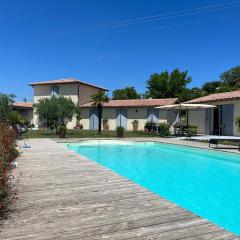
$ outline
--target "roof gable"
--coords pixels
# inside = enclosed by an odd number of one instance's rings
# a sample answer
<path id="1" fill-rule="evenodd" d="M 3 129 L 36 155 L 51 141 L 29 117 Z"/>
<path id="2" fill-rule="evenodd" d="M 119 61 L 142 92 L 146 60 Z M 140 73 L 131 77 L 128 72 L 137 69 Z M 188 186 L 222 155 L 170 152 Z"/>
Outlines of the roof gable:
<path id="1" fill-rule="evenodd" d="M 92 84 L 88 83 L 84 81 L 79 80 L 74 78 L 67 78 L 65 79 L 53 80 L 38 82 L 29 83 L 30 86 L 44 85 L 61 84 L 68 84 L 77 83 L 89 86 L 95 88 L 106 91 L 108 91 L 108 89 Z"/>
<path id="2" fill-rule="evenodd" d="M 13 105 L 11 106 L 18 108 L 33 108 L 33 103 L 31 102 L 15 102 L 11 104 Z"/>
<path id="3" fill-rule="evenodd" d="M 214 102 L 221 101 L 236 100 L 240 99 L 240 88 L 239 90 L 227 92 L 211 94 L 206 96 L 194 99 L 186 102 L 187 103 L 201 103 Z"/>

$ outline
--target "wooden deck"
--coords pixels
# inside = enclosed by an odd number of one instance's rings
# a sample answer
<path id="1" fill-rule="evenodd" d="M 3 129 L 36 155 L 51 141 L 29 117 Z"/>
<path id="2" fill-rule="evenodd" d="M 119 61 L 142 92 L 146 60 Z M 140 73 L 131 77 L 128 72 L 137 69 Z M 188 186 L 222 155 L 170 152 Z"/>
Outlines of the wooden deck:
<path id="1" fill-rule="evenodd" d="M 16 209 L 12 214 L 10 219 L 3 221 L 0 227 L 0 239 L 12 240 L 19 239 L 49 240 L 60 239 L 78 240 L 98 239 L 143 239 L 147 240 L 154 239 L 172 240 L 183 239 L 194 240 L 192 239 L 221 240 L 240 239 L 233 234 L 171 203 L 136 184 L 115 174 L 109 170 L 70 151 L 62 145 L 48 139 L 35 139 L 28 142 L 33 148 L 26 149 L 19 161 L 19 165 L 15 173 L 16 177 L 22 172 L 19 187 L 19 199 L 16 204 Z"/>

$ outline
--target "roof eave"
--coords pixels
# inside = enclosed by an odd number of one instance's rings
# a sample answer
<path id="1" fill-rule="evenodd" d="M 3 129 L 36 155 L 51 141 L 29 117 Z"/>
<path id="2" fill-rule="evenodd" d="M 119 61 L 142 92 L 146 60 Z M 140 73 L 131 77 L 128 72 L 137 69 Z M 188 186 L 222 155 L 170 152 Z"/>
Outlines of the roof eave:
<path id="1" fill-rule="evenodd" d="M 92 84 L 84 83 L 86 82 L 77 81 L 73 81 L 71 82 L 55 82 L 57 83 L 51 82 L 44 82 L 40 83 L 42 82 L 36 83 L 29 83 L 28 85 L 32 87 L 37 86 L 51 85 L 58 84 L 80 84 L 89 86 L 94 88 L 99 89 L 106 91 L 108 91 L 110 90 L 102 87 L 100 87 Z"/>

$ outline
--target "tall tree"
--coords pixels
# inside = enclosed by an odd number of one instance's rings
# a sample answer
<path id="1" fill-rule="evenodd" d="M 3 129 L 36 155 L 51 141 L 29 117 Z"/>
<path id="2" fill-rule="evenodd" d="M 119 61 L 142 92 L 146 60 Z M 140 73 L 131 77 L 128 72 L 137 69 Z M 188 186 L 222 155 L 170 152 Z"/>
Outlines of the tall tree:
<path id="1" fill-rule="evenodd" d="M 11 104 L 14 102 L 15 95 L 11 94 L 4 94 L 0 93 L 0 120 L 7 120 L 8 116 L 12 110 Z"/>
<path id="2" fill-rule="evenodd" d="M 220 79 L 224 85 L 228 86 L 229 87 L 236 88 L 234 89 L 239 88 L 240 88 L 240 66 L 236 66 L 225 72 L 220 75 Z"/>
<path id="3" fill-rule="evenodd" d="M 221 82 L 219 81 L 214 81 L 210 82 L 207 82 L 203 84 L 202 89 L 206 94 L 211 94 L 216 92 L 221 86 Z"/>
<path id="4" fill-rule="evenodd" d="M 140 97 L 140 93 L 139 95 L 134 87 L 130 87 L 128 86 L 122 89 L 117 89 L 113 91 L 112 95 L 112 99 L 116 100 L 133 99 L 139 99 Z"/>
<path id="5" fill-rule="evenodd" d="M 178 96 L 178 98 L 180 102 L 184 102 L 192 99 L 198 98 L 204 96 L 204 92 L 201 88 L 195 87 L 191 88 L 186 88 L 182 91 L 181 95 Z"/>
<path id="6" fill-rule="evenodd" d="M 97 107 L 98 113 L 98 134 L 101 134 L 102 122 L 102 118 L 103 104 L 109 101 L 109 97 L 103 92 L 100 91 L 96 93 L 91 96 L 92 97 L 93 105 L 93 106 Z"/>
<path id="7" fill-rule="evenodd" d="M 180 98 L 184 97 L 182 95 L 186 93 L 187 88 L 187 84 L 191 82 L 191 77 L 189 76 L 187 71 L 180 71 L 179 69 L 175 69 L 171 72 L 165 71 L 159 74 L 158 73 L 154 73 L 147 82 L 147 91 L 146 93 L 148 97 L 157 98 L 163 98 L 176 97 Z"/>

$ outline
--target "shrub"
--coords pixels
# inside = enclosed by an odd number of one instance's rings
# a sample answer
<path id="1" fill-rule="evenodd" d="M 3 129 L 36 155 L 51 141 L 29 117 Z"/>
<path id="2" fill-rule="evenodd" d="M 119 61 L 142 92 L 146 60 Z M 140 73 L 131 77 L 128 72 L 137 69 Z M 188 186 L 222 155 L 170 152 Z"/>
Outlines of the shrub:
<path id="1" fill-rule="evenodd" d="M 11 130 L 9 123 L 5 122 L 0 122 L 0 215 L 4 214 L 3 213 L 7 208 L 13 199 L 11 193 L 12 193 L 11 182 L 13 177 L 12 177 L 11 173 L 13 164 L 12 163 L 13 160 L 18 156 L 18 152 L 15 147 L 16 133 L 12 128 Z"/>
<path id="2" fill-rule="evenodd" d="M 239 133 L 240 131 L 240 116 L 238 117 L 237 117 L 235 122 L 237 126 Z"/>
<path id="3" fill-rule="evenodd" d="M 156 129 L 156 123 L 152 122 L 146 122 L 145 125 L 145 131 L 146 129 L 149 133 L 150 132 Z"/>
<path id="4" fill-rule="evenodd" d="M 165 123 L 160 123 L 159 126 L 159 130 L 158 128 L 159 135 L 164 137 L 165 136 L 169 136 L 170 134 L 170 130 L 169 132 L 170 127 L 169 124 Z"/>
<path id="5" fill-rule="evenodd" d="M 119 125 L 116 129 L 117 135 L 117 137 L 122 138 L 124 134 L 124 129 L 125 131 L 124 127 L 120 126 Z"/>
<path id="6" fill-rule="evenodd" d="M 197 134 L 197 128 L 195 127 L 189 127 L 187 130 L 187 136 L 191 139 L 192 136 L 196 136 Z"/>
<path id="7" fill-rule="evenodd" d="M 58 134 L 60 138 L 65 138 L 67 133 L 67 127 L 64 125 L 59 125 L 57 131 Z"/>

